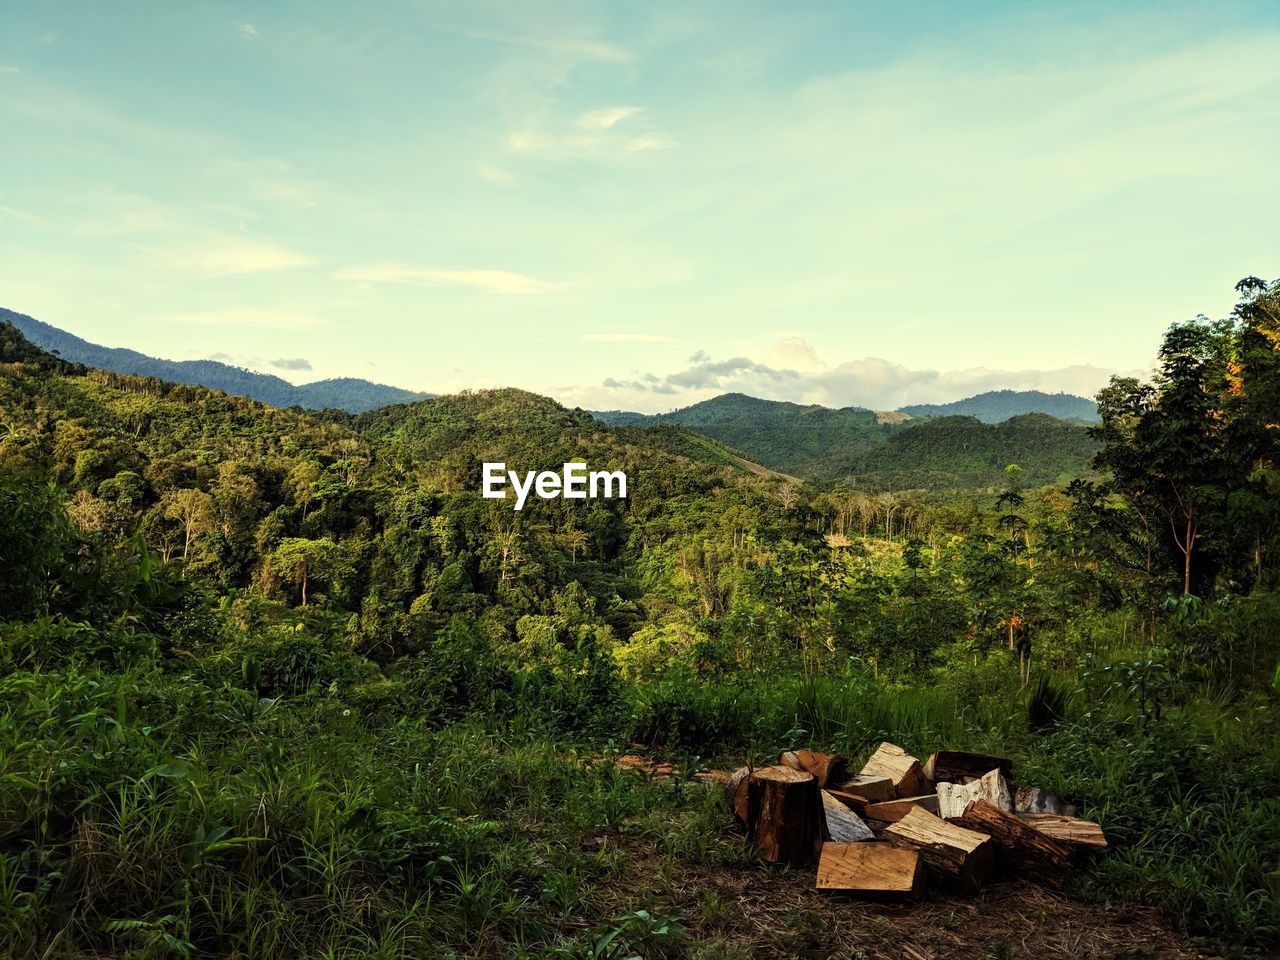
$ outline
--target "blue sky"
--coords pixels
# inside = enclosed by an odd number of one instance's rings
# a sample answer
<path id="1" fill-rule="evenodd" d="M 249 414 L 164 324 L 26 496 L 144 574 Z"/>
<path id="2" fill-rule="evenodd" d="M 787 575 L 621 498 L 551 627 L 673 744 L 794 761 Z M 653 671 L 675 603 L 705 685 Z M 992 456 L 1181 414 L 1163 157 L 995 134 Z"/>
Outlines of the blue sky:
<path id="1" fill-rule="evenodd" d="M 301 381 L 349 374 L 431 391 L 516 384 L 593 408 L 669 409 L 732 389 L 782 399 L 886 408 L 1002 387 L 1095 391 L 1112 371 L 1145 370 L 1168 323 L 1228 310 L 1237 278 L 1280 275 L 1280 4 L 917 3 L 896 12 L 874 3 L 272 3 L 10 2 L 0 9 L 0 302 L 95 341 L 178 359 L 212 356 Z"/>

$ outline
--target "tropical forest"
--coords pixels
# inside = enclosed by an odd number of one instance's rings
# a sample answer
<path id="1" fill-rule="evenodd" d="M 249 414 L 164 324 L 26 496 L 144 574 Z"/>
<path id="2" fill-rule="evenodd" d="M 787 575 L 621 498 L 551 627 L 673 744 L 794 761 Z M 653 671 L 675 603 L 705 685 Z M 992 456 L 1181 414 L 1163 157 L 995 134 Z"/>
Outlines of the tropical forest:
<path id="1" fill-rule="evenodd" d="M 354 412 L 273 406 L 218 390 L 84 365 L 35 346 L 10 322 L 0 330 L 0 955 L 11 957 L 653 957 L 940 956 L 962 944 L 975 956 L 1008 957 L 1046 931 L 1074 928 L 1078 955 L 1260 956 L 1280 941 L 1280 285 L 1246 278 L 1231 315 L 1170 325 L 1150 379 L 1113 378 L 1088 421 L 1034 413 L 992 422 L 943 410 L 896 417 L 796 407 L 732 414 L 761 401 L 735 395 L 701 418 L 597 416 L 518 389 L 465 392 Z M 769 864 L 743 839 L 712 775 L 803 748 L 861 761 L 885 741 L 921 758 L 938 749 L 992 753 L 1106 831 L 1107 853 L 1080 863 L 1058 888 L 994 883 L 975 895 L 934 889 L 912 907 L 830 899 L 799 869 Z M 530 500 L 521 510 L 479 494 L 482 462 L 535 467 L 582 461 L 629 476 L 626 498 Z"/>

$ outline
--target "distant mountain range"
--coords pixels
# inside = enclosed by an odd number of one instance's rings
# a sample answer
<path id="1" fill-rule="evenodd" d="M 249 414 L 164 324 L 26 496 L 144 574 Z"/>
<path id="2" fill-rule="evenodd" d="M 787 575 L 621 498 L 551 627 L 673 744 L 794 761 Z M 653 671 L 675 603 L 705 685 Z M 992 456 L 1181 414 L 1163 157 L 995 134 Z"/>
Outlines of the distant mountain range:
<path id="1" fill-rule="evenodd" d="M 68 361 L 118 373 L 154 377 L 167 381 L 201 386 L 255 399 L 273 406 L 285 408 L 295 406 L 313 409 L 336 408 L 358 413 L 386 405 L 424 399 L 431 395 L 355 378 L 337 378 L 296 385 L 274 375 L 258 373 L 213 360 L 174 361 L 155 358 L 129 349 L 103 347 L 21 313 L 0 308 L 0 322 L 9 321 L 33 344 Z"/>
<path id="2" fill-rule="evenodd" d="M 993 487 L 1003 482 L 1004 466 L 1014 462 L 1023 468 L 1023 482 L 1036 486 L 1081 474 L 1096 447 L 1083 422 L 1097 419 L 1093 402 L 1065 394 L 1005 390 L 987 393 L 949 404 L 910 406 L 894 413 L 851 407 L 836 409 L 727 394 L 670 413 L 651 415 L 622 411 L 572 414 L 587 423 L 601 422 L 625 435 L 631 429 L 670 452 L 717 465 L 753 466 L 811 480 L 876 489 Z M 73 364 L 219 390 L 279 407 L 334 408 L 370 415 L 369 423 L 403 423 L 429 395 L 353 378 L 330 379 L 296 386 L 280 378 L 213 361 L 168 361 L 131 350 L 99 346 L 23 314 L 0 308 L 0 326 L 9 321 L 33 345 Z M 518 391 L 494 393 L 510 400 L 511 428 L 530 432 L 548 416 L 539 404 L 561 409 L 551 401 Z M 463 401 L 442 397 L 440 410 Z"/>
<path id="3" fill-rule="evenodd" d="M 594 416 L 605 423 L 640 427 L 675 426 L 696 431 L 769 468 L 800 477 L 826 481 L 849 480 L 872 487 L 960 487 L 999 484 L 1005 466 L 1014 462 L 1023 468 L 1024 483 L 1043 484 L 1080 473 L 1096 448 L 1081 421 L 1061 419 L 1036 408 L 1045 401 L 1074 400 L 1094 406 L 1081 398 L 1030 392 L 1000 391 L 944 406 L 949 410 L 1016 411 L 997 422 L 986 422 L 976 414 L 909 416 L 906 411 L 887 413 L 851 407 L 838 409 L 758 399 L 741 394 L 727 394 L 665 414 L 647 415 L 624 411 L 597 412 Z"/>

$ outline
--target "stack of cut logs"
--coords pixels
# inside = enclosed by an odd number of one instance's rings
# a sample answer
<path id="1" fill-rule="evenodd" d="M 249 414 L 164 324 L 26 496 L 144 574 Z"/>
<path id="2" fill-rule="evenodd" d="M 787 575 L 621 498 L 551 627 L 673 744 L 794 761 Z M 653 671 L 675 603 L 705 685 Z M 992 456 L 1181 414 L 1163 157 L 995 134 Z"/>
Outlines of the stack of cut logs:
<path id="1" fill-rule="evenodd" d="M 776 766 L 735 770 L 725 785 L 727 802 L 767 862 L 801 864 L 818 860 L 817 888 L 884 897 L 920 896 L 927 879 L 970 892 L 1000 873 L 1028 877 L 1055 884 L 1063 879 L 1074 857 L 1107 847 L 1100 825 L 1075 817 L 1075 808 L 1036 787 L 1010 787 L 1011 760 L 960 751 L 938 751 L 924 763 L 888 742 L 882 743 L 856 776 L 851 776 L 846 758 L 804 750 L 786 751 Z"/>

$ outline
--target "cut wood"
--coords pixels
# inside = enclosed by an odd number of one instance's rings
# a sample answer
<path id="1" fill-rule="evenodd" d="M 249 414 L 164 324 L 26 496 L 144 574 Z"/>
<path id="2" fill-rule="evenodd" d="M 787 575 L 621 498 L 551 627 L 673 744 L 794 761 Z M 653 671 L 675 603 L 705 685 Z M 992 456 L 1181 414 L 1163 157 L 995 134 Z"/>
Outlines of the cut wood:
<path id="1" fill-rule="evenodd" d="M 822 791 L 823 816 L 824 822 L 823 840 L 841 843 L 868 841 L 874 839 L 874 834 L 853 810 L 826 791 Z"/>
<path id="2" fill-rule="evenodd" d="M 1015 791 L 1013 811 L 1019 813 L 1046 813 L 1064 816 L 1074 816 L 1076 811 L 1073 805 L 1063 803 L 1058 797 L 1037 787 L 1020 787 Z"/>
<path id="3" fill-rule="evenodd" d="M 1072 816 L 1058 815 L 1047 813 L 1018 813 L 1019 818 L 1033 826 L 1037 830 L 1056 840 L 1066 843 L 1074 847 L 1086 849 L 1104 849 L 1109 845 L 1101 826 L 1094 822 Z"/>
<path id="4" fill-rule="evenodd" d="M 991 875 L 995 860 L 995 846 L 990 837 L 948 822 L 914 805 L 900 820 L 886 828 L 884 835 L 918 849 L 927 867 L 939 874 L 956 880 L 963 889 L 974 891 Z"/>
<path id="5" fill-rule="evenodd" d="M 1054 839 L 1012 813 L 1002 809 L 983 799 L 978 799 L 970 802 L 963 814 L 956 822 L 963 827 L 989 835 L 1000 849 L 1002 861 L 1015 872 L 1038 878 L 1056 884 L 1063 880 L 1070 864 L 1071 851 L 1067 844 Z"/>
<path id="6" fill-rule="evenodd" d="M 1011 773 L 1012 761 L 1006 758 L 960 751 L 939 751 L 932 754 L 923 766 L 923 774 L 934 783 L 949 782 L 962 783 L 968 778 L 979 778 L 992 769 L 999 768 L 1007 775 Z"/>
<path id="7" fill-rule="evenodd" d="M 730 774 L 724 786 L 724 795 L 727 804 L 739 822 L 745 824 L 747 817 L 747 807 L 748 779 L 751 771 L 750 767 L 741 767 Z"/>
<path id="8" fill-rule="evenodd" d="M 753 771 L 748 780 L 747 829 L 749 838 L 759 847 L 761 855 L 767 862 L 804 863 L 815 858 L 821 842 L 822 808 L 817 781 L 811 774 L 782 766 L 772 766 Z"/>
<path id="9" fill-rule="evenodd" d="M 983 799 L 1003 810 L 1012 811 L 1013 807 L 1012 797 L 1007 783 L 1000 768 L 995 768 L 978 778 L 966 784 L 943 781 L 937 785 L 936 792 L 938 799 L 938 814 L 945 819 L 953 819 L 961 816 L 970 802 L 976 799 Z"/>
<path id="10" fill-rule="evenodd" d="M 816 887 L 820 889 L 846 891 L 874 897 L 920 897 L 924 888 L 924 874 L 919 853 L 913 849 L 899 847 L 886 843 L 868 842 L 864 843 L 828 843 L 823 847 L 818 866 Z"/>
<path id="11" fill-rule="evenodd" d="M 825 787 L 843 780 L 847 777 L 847 759 L 836 755 L 803 750 L 785 751 L 781 756 L 780 761 L 783 765 L 810 773 L 817 778 L 820 787 Z"/>
<path id="12" fill-rule="evenodd" d="M 895 797 L 906 797 L 919 795 L 930 789 L 917 759 L 891 743 L 883 742 L 859 772 L 864 776 L 886 777 L 893 783 Z"/>
<path id="13" fill-rule="evenodd" d="M 877 802 L 893 799 L 895 795 L 894 783 L 888 776 L 877 776 L 860 774 L 837 784 L 834 789 L 842 793 L 847 793 L 858 797 L 865 802 Z"/>
<path id="14" fill-rule="evenodd" d="M 936 793 L 913 797 L 901 798 L 868 805 L 864 808 L 864 815 L 868 818 L 882 821 L 895 822 L 901 819 L 913 806 L 918 805 L 924 809 L 936 815 L 938 811 L 939 798 Z"/>

